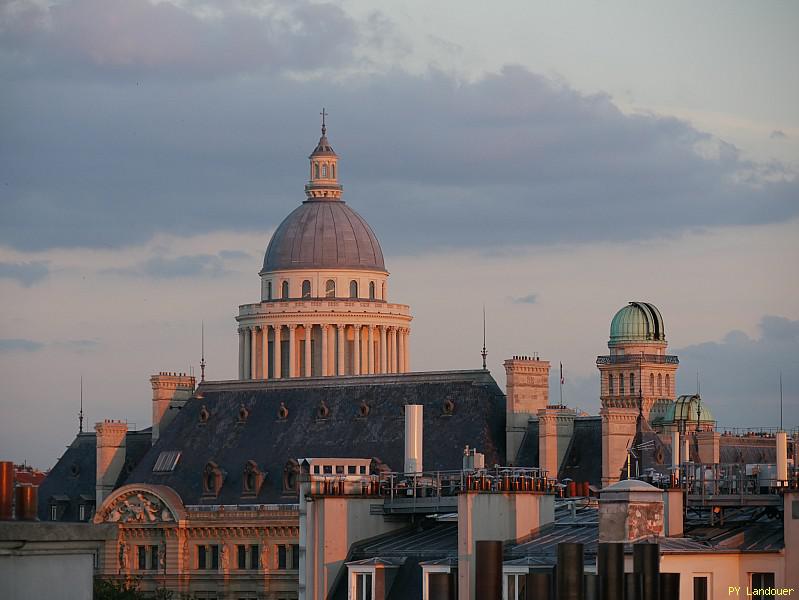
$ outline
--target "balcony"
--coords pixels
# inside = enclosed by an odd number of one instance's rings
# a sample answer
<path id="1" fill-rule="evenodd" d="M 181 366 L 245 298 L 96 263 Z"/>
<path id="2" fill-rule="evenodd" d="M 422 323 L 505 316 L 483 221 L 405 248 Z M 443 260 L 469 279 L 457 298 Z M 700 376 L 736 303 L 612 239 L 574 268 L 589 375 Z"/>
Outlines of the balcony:
<path id="1" fill-rule="evenodd" d="M 646 363 L 665 364 L 679 364 L 679 358 L 675 355 L 638 354 L 626 354 L 622 355 L 611 355 L 597 356 L 596 365 L 636 364 Z"/>

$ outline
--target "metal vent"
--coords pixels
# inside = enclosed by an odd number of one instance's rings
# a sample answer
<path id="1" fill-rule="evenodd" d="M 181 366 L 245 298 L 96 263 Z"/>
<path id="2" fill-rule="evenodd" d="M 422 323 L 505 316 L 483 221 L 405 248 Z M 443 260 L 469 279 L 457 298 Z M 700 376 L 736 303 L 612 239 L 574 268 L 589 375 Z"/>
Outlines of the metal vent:
<path id="1" fill-rule="evenodd" d="M 179 460 L 181 452 L 176 450 L 169 451 L 163 451 L 160 453 L 152 470 L 154 472 L 169 472 L 173 471 Z"/>

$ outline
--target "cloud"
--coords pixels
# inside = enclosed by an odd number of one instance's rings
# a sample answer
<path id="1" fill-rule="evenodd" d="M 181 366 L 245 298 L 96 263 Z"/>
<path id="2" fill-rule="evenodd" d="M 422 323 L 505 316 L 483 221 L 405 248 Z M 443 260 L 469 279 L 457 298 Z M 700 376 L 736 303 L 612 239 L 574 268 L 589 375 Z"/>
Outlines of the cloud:
<path id="1" fill-rule="evenodd" d="M 132 267 L 109 269 L 105 270 L 104 273 L 117 275 L 147 277 L 158 279 L 209 277 L 220 277 L 232 273 L 225 265 L 225 260 L 241 258 L 240 254 L 249 255 L 235 251 L 222 251 L 217 255 L 207 254 L 185 255 L 173 257 L 154 256 Z"/>
<path id="2" fill-rule="evenodd" d="M 799 321 L 777 316 L 764 316 L 759 323 L 760 337 L 752 338 L 740 331 L 731 331 L 719 342 L 706 342 L 674 350 L 680 358 L 679 381 L 686 382 L 681 393 L 693 392 L 694 375 L 699 371 L 703 398 L 711 409 L 720 425 L 725 427 L 774 426 L 779 425 L 779 372 L 783 373 L 785 426 L 799 426 Z"/>
<path id="3" fill-rule="evenodd" d="M 110 75 L 117 78 L 133 78 L 149 75 L 185 79 L 205 78 L 268 70 L 305 70 L 340 64 L 352 60 L 355 47 L 366 40 L 357 23 L 333 3 L 314 3 L 307 0 L 262 2 L 200 2 L 184 3 L 142 0 L 75 0 L 47 5 L 29 0 L 20 0 L 0 7 L 0 50 L 7 64 L 22 73 L 87 75 Z"/>
<path id="4" fill-rule="evenodd" d="M 789 137 L 781 130 L 773 130 L 770 135 L 770 139 L 779 139 L 781 140 L 786 139 Z"/>
<path id="5" fill-rule="evenodd" d="M 32 352 L 39 351 L 44 345 L 41 343 L 33 340 L 14 338 L 0 338 L 0 353 Z"/>
<path id="6" fill-rule="evenodd" d="M 109 79 L 88 85 L 67 81 L 13 79 L 1 120 L 0 170 L 6 198 L 0 208 L 0 238 L 18 250 L 66 247 L 118 247 L 141 243 L 157 233 L 196 234 L 219 230 L 264 231 L 275 227 L 304 197 L 308 155 L 318 136 L 317 115 L 323 102 L 331 113 L 328 136 L 341 157 L 341 175 L 346 200 L 372 224 L 388 255 L 474 246 L 477 241 L 485 251 L 519 245 L 649 239 L 712 226 L 784 222 L 799 215 L 799 183 L 781 163 L 758 164 L 743 159 L 737 149 L 675 117 L 623 114 L 606 94 L 584 94 L 566 84 L 513 65 L 470 82 L 436 70 L 417 76 L 396 70 L 380 75 L 353 75 L 321 80 L 283 76 L 272 71 L 255 77 L 181 85 L 150 79 L 138 86 Z"/>
<path id="7" fill-rule="evenodd" d="M 30 262 L 0 262 L 0 278 L 6 278 L 15 280 L 23 286 L 28 287 L 46 278 L 50 272 L 48 261 L 32 261 Z"/>
<path id="8" fill-rule="evenodd" d="M 530 294 L 520 297 L 514 297 L 510 298 L 511 301 L 516 304 L 536 304 L 538 295 L 536 294 Z"/>
<path id="9" fill-rule="evenodd" d="M 250 254 L 244 251 L 238 250 L 221 250 L 218 254 L 221 259 L 226 260 L 232 260 L 245 259 L 252 258 Z"/>

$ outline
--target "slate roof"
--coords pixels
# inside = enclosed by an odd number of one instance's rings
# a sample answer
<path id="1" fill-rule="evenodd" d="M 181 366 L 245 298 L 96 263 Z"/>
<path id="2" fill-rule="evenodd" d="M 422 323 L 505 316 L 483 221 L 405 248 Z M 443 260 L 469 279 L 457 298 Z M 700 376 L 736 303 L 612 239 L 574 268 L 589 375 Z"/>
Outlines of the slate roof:
<path id="1" fill-rule="evenodd" d="M 79 517 L 79 504 L 94 506 L 96 494 L 96 434 L 92 432 L 79 433 L 40 485 L 38 495 L 38 515 L 40 520 L 50 520 L 50 500 L 55 500 L 59 505 L 60 521 L 77 521 Z M 139 431 L 130 431 L 126 436 L 126 462 L 117 480 L 116 487 L 120 487 L 134 467 L 151 447 L 151 429 Z"/>
<path id="2" fill-rule="evenodd" d="M 539 437 L 538 433 L 539 425 L 537 418 L 528 421 L 528 425 L 527 430 L 523 438 L 514 461 L 514 466 L 520 466 L 539 467 Z"/>
<path id="3" fill-rule="evenodd" d="M 571 478 L 574 482 L 583 482 L 587 481 L 594 486 L 601 486 L 602 460 L 601 417 L 597 416 L 590 417 L 576 417 L 574 423 L 574 431 L 558 473 L 559 479 Z"/>
<path id="4" fill-rule="evenodd" d="M 177 492 L 186 504 L 296 503 L 297 493 L 292 490 L 284 491 L 284 470 L 291 461 L 305 457 L 376 458 L 393 470 L 402 470 L 404 466 L 404 419 L 402 412 L 404 404 L 415 403 L 424 405 L 424 470 L 452 470 L 461 468 L 463 449 L 467 444 L 485 454 L 486 465 L 501 463 L 505 453 L 505 397 L 488 371 L 452 371 L 446 372 L 263 381 L 206 382 L 199 387 L 195 398 L 187 402 L 157 442 L 137 465 L 124 483 L 149 483 L 169 486 Z M 245 465 L 251 459 L 267 475 L 257 497 L 242 498 L 242 483 Z M 203 496 L 202 472 L 211 460 L 224 472 L 224 482 L 217 498 Z M 152 469 L 161 451 L 180 450 L 181 456 L 173 472 L 153 473 Z M 445 414 L 445 400 L 454 402 L 453 414 Z M 288 417 L 282 420 L 278 413 L 282 403 L 288 410 Z M 319 410 L 323 401 L 329 412 L 328 417 L 322 417 Z M 369 406 L 368 416 L 359 416 L 363 403 Z M 204 406 L 208 412 L 208 420 L 202 423 L 200 415 Z M 248 412 L 246 420 L 239 419 L 241 406 Z"/>

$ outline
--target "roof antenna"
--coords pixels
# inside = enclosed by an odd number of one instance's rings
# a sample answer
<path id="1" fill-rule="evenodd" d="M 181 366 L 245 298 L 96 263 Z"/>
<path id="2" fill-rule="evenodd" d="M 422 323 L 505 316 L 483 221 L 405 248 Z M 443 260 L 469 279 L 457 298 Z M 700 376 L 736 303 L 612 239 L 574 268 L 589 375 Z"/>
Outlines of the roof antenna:
<path id="1" fill-rule="evenodd" d="M 698 370 L 697 369 L 696 376 L 696 395 L 700 397 L 700 375 Z"/>
<path id="2" fill-rule="evenodd" d="M 482 359 L 482 366 L 483 370 L 487 370 L 487 365 L 486 360 L 487 356 L 486 343 L 486 321 L 485 304 L 483 304 L 483 344 L 481 353 Z"/>
<path id="3" fill-rule="evenodd" d="M 80 400 L 79 423 L 79 434 L 83 432 L 83 421 L 84 417 L 83 410 L 83 378 L 81 374 L 80 379 Z"/>
<path id="4" fill-rule="evenodd" d="M 200 364 L 201 370 L 201 383 L 205 381 L 205 368 L 206 364 L 204 356 L 204 320 L 201 323 L 201 360 Z"/>
<path id="5" fill-rule="evenodd" d="M 326 136 L 326 125 L 325 118 L 328 114 L 325 109 L 324 106 L 320 114 L 322 117 L 322 127 L 321 125 L 322 136 Z"/>

